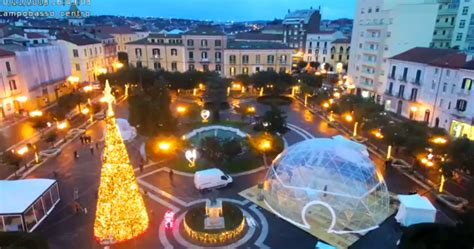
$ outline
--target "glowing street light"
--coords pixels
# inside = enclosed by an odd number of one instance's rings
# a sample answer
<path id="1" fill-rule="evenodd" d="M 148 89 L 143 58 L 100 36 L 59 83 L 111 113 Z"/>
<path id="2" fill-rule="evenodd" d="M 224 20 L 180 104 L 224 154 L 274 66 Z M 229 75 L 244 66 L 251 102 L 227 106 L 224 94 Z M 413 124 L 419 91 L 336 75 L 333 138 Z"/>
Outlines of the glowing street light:
<path id="1" fill-rule="evenodd" d="M 345 120 L 348 122 L 352 122 L 354 118 L 353 117 L 351 114 L 346 114 L 345 116 Z"/>
<path id="2" fill-rule="evenodd" d="M 437 137 L 433 139 L 432 138 L 432 142 L 436 144 L 445 144 L 447 143 L 447 139 L 443 137 Z"/>
<path id="3" fill-rule="evenodd" d="M 32 111 L 29 113 L 30 117 L 41 117 L 43 114 L 43 112 L 39 110 L 36 110 Z"/>
<path id="4" fill-rule="evenodd" d="M 256 112 L 256 111 L 255 107 L 252 106 L 247 108 L 247 112 L 252 114 Z"/>
<path id="5" fill-rule="evenodd" d="M 357 135 L 358 122 L 355 122 L 354 124 L 353 133 L 353 137 L 356 137 Z"/>
<path id="6" fill-rule="evenodd" d="M 335 97 L 333 98 L 340 98 L 341 97 L 341 93 L 337 92 L 334 92 L 333 96 Z"/>
<path id="7" fill-rule="evenodd" d="M 328 102 L 324 102 L 322 105 L 322 107 L 326 109 L 330 107 L 330 104 Z"/>
<path id="8" fill-rule="evenodd" d="M 82 114 L 86 115 L 90 113 L 90 109 L 86 107 L 87 108 L 83 108 L 81 111 Z"/>
<path id="9" fill-rule="evenodd" d="M 57 128 L 60 130 L 66 129 L 68 126 L 68 125 L 67 121 L 61 121 L 63 122 L 59 122 L 57 125 Z"/>
<path id="10" fill-rule="evenodd" d="M 183 114 L 186 110 L 187 109 L 183 106 L 179 106 L 177 107 L 177 111 L 179 114 Z"/>
<path id="11" fill-rule="evenodd" d="M 24 146 L 20 148 L 15 152 L 19 155 L 22 156 L 28 152 L 28 147 L 26 146 Z"/>
<path id="12" fill-rule="evenodd" d="M 26 102 L 28 98 L 25 96 L 20 96 L 16 98 L 16 101 L 21 102 L 19 103 L 23 103 Z"/>
<path id="13" fill-rule="evenodd" d="M 90 85 L 86 86 L 84 86 L 83 89 L 84 92 L 89 92 L 93 90 L 93 87 Z"/>
<path id="14" fill-rule="evenodd" d="M 114 62 L 113 65 L 114 68 L 119 69 L 123 68 L 124 66 L 124 64 L 120 62 Z"/>
<path id="15" fill-rule="evenodd" d="M 164 142 L 160 142 L 158 145 L 158 148 L 163 151 L 165 151 L 165 152 L 170 150 L 171 146 L 171 143 L 170 142 L 162 141 Z"/>
<path id="16" fill-rule="evenodd" d="M 70 83 L 75 84 L 73 83 L 78 83 L 80 79 L 79 77 L 75 76 L 69 76 L 67 79 Z"/>

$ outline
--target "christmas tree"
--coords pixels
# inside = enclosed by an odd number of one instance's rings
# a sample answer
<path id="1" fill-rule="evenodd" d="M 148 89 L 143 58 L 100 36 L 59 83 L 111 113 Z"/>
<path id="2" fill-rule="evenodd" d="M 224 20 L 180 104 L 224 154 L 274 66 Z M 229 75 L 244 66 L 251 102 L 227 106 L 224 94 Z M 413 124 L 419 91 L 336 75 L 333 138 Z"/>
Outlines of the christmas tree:
<path id="1" fill-rule="evenodd" d="M 108 103 L 108 108 L 106 120 L 106 128 L 105 145 L 103 155 L 103 160 L 95 221 L 94 226 L 94 235 L 99 242 L 103 244 L 111 244 L 131 239 L 145 232 L 148 227 L 149 220 L 143 199 L 139 190 L 132 165 L 131 165 L 125 145 L 120 134 L 118 127 L 115 121 L 112 105 L 114 98 L 111 93 L 110 85 L 106 81 L 106 86 L 104 93 L 103 101 Z"/>

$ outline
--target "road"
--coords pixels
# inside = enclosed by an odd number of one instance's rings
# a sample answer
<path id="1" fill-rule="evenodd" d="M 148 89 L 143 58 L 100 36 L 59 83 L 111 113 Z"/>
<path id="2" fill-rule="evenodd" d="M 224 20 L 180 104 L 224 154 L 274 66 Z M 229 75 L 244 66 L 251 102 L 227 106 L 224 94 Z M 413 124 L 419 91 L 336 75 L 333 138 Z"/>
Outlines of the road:
<path id="1" fill-rule="evenodd" d="M 65 147 L 62 154 L 46 163 L 33 172 L 27 178 L 51 178 L 53 169 L 59 173 L 59 178 L 61 201 L 57 207 L 38 229 L 47 239 L 52 249 L 60 249 L 67 248 L 76 249 L 86 248 L 90 249 L 103 248 L 93 238 L 93 226 L 97 192 L 100 176 L 100 166 L 99 153 L 91 154 L 87 145 L 83 145 L 78 141 L 74 141 Z M 170 231 L 164 231 L 160 226 L 163 215 L 167 210 L 176 208 L 178 216 L 193 203 L 209 196 L 196 191 L 192 183 L 192 177 L 176 174 L 171 180 L 167 173 L 166 162 L 146 165 L 143 173 L 136 169 L 137 176 L 141 187 L 146 190 L 145 200 L 151 221 L 149 229 L 137 239 L 111 247 L 114 248 L 163 248 L 166 244 L 178 248 L 185 248 L 180 240 Z M 242 209 L 249 213 L 249 216 L 258 221 L 254 232 L 249 239 L 241 248 L 259 248 L 267 246 L 271 248 L 313 248 L 317 240 L 313 237 L 271 213 L 258 208 L 236 194 L 241 191 L 262 181 L 265 174 L 265 169 L 255 173 L 234 178 L 236 183 L 230 188 L 226 188 L 218 191 L 218 197 L 232 199 L 240 204 Z M 284 136 L 289 145 L 313 137 L 328 137 L 340 134 L 337 130 L 331 127 L 325 122 L 304 109 L 300 104 L 295 102 L 289 106 L 282 108 L 287 112 L 289 122 L 293 128 Z M 400 231 L 396 229 L 392 217 L 378 229 L 370 233 L 354 244 L 351 248 L 395 248 L 394 243 L 400 235 Z M 383 172 L 389 191 L 396 193 L 406 193 L 415 189 L 422 191 L 420 186 L 396 170 L 383 168 L 383 161 L 371 154 L 376 166 Z M 142 140 L 138 139 L 127 145 L 132 164 L 136 167 L 139 165 L 139 157 L 138 148 Z M 79 188 L 80 197 L 79 201 L 83 207 L 87 209 L 87 213 L 75 214 L 71 206 L 74 188 Z M 103 136 L 104 124 L 102 120 L 87 131 L 92 137 L 94 142 L 100 140 Z M 122 103 L 115 108 L 116 116 L 124 118 L 128 115 L 126 104 Z M 254 103 L 259 114 L 263 113 L 269 107 Z M 72 153 L 76 150 L 80 153 L 80 158 L 75 160 Z M 230 112 L 222 116 L 237 118 Z M 443 213 L 439 213 L 441 221 L 445 219 Z M 433 198 L 432 193 L 427 193 L 428 198 Z M 295 246 L 295 241 L 299 243 Z"/>

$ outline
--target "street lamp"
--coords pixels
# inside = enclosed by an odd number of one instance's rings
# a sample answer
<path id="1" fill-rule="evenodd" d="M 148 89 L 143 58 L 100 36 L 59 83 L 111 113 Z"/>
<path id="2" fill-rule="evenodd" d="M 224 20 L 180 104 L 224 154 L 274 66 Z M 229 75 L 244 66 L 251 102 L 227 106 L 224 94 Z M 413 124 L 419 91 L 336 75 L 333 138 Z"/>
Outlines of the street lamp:
<path id="1" fill-rule="evenodd" d="M 41 117 L 43 114 L 43 112 L 39 110 L 36 110 L 32 111 L 29 113 L 30 117 Z"/>
<path id="2" fill-rule="evenodd" d="M 354 118 L 353 117 L 351 114 L 346 114 L 345 116 L 345 120 L 348 122 L 352 122 Z"/>
<path id="3" fill-rule="evenodd" d="M 158 146 L 159 149 L 165 152 L 169 151 L 171 147 L 171 143 L 169 142 L 163 141 L 159 143 Z"/>
<path id="4" fill-rule="evenodd" d="M 93 90 L 93 87 L 90 85 L 86 86 L 84 86 L 83 89 L 84 92 L 89 92 Z"/>
<path id="5" fill-rule="evenodd" d="M 61 121 L 63 122 L 59 122 L 57 125 L 57 128 L 60 130 L 66 129 L 68 126 L 68 125 L 67 121 Z"/>
<path id="6" fill-rule="evenodd" d="M 255 107 L 252 106 L 247 108 L 247 112 L 251 114 L 254 114 L 256 111 Z"/>
<path id="7" fill-rule="evenodd" d="M 21 156 L 22 156 L 28 152 L 28 147 L 26 146 L 24 146 L 22 147 L 18 149 L 17 149 L 16 153 Z"/>
<path id="8" fill-rule="evenodd" d="M 177 108 L 177 112 L 180 114 L 183 114 L 186 110 L 186 108 L 182 106 L 178 106 Z"/>
<path id="9" fill-rule="evenodd" d="M 353 137 L 356 137 L 357 135 L 358 122 L 355 122 L 354 124 L 353 133 Z"/>
<path id="10" fill-rule="evenodd" d="M 267 162 L 266 153 L 270 148 L 271 150 L 272 145 L 271 141 L 267 139 L 265 139 L 261 141 L 259 145 L 259 148 L 262 150 L 263 154 L 264 165 L 267 166 Z"/>
<path id="11" fill-rule="evenodd" d="M 437 137 L 431 140 L 431 141 L 436 144 L 445 144 L 447 143 L 447 139 L 443 137 Z"/>
<path id="12" fill-rule="evenodd" d="M 330 107 L 330 104 L 328 102 L 324 102 L 322 105 L 322 107 L 326 109 Z"/>

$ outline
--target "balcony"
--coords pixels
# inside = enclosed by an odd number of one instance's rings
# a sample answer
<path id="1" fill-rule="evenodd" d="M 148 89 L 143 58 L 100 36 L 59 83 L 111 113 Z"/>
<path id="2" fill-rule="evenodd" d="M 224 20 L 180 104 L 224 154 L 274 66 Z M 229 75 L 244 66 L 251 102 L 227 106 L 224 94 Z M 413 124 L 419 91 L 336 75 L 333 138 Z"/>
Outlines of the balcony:
<path id="1" fill-rule="evenodd" d="M 438 14 L 439 16 L 444 15 L 456 15 L 459 7 L 459 4 L 450 4 L 449 3 L 448 8 L 443 8 L 438 11 Z"/>
<path id="2" fill-rule="evenodd" d="M 8 76 L 6 77 L 14 77 L 16 74 L 16 72 L 11 71 L 7 71 L 6 75 Z"/>
<path id="3" fill-rule="evenodd" d="M 403 76 L 399 76 L 398 80 L 402 82 L 407 82 L 407 78 Z"/>
<path id="4" fill-rule="evenodd" d="M 388 79 L 390 79 L 395 80 L 395 75 L 391 74 L 389 76 L 388 74 Z"/>
<path id="5" fill-rule="evenodd" d="M 204 63 L 209 63 L 210 62 L 208 58 L 201 58 L 201 61 L 199 62 Z"/>
<path id="6" fill-rule="evenodd" d="M 155 60 L 160 60 L 161 59 L 160 55 L 155 54 L 157 55 L 152 55 L 152 58 L 150 59 Z"/>
<path id="7" fill-rule="evenodd" d="M 421 80 L 419 79 L 414 78 L 416 79 L 412 79 L 411 78 L 410 83 L 417 85 L 421 85 Z"/>

